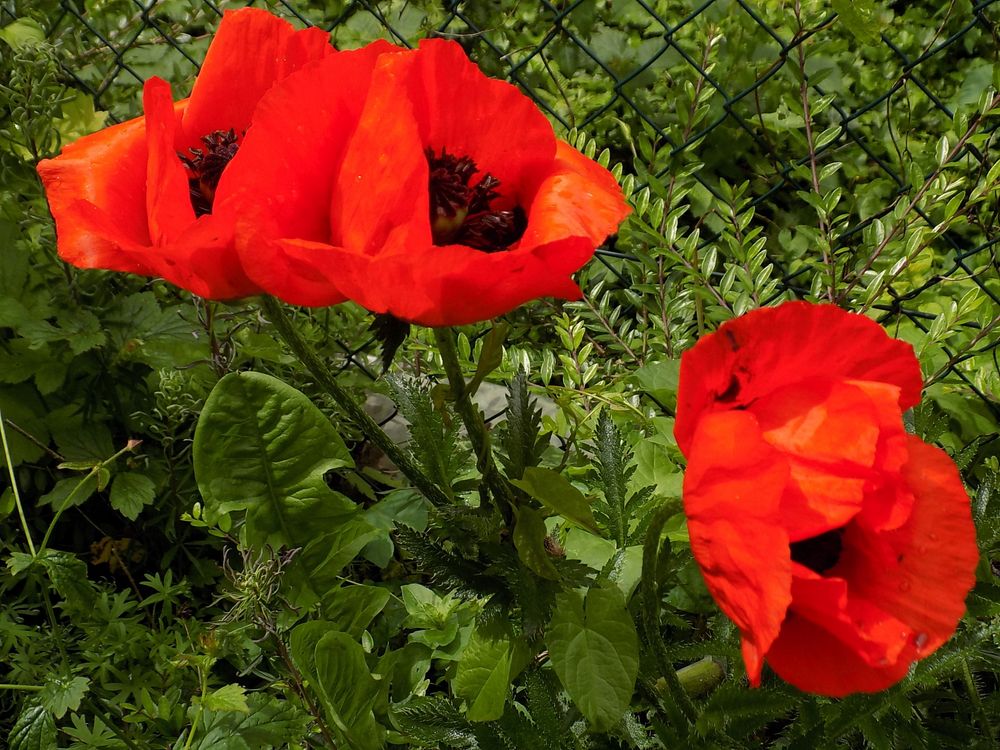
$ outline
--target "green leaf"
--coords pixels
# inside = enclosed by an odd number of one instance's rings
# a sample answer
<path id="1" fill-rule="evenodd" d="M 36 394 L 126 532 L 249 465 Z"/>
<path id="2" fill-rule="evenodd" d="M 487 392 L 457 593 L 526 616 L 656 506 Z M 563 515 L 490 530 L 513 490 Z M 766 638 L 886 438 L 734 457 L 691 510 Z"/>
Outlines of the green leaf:
<path id="1" fill-rule="evenodd" d="M 196 734 L 192 750 L 227 750 L 231 747 L 241 749 L 264 750 L 271 747 L 286 747 L 307 746 L 306 739 L 309 734 L 310 716 L 293 703 L 260 693 L 252 693 L 246 700 L 248 711 L 244 713 L 231 711 L 221 712 L 206 711 L 204 718 L 204 733 Z"/>
<path id="2" fill-rule="evenodd" d="M 144 506 L 151 504 L 155 497 L 155 483 L 145 475 L 133 472 L 126 472 L 115 476 L 110 490 L 110 500 L 112 507 L 130 520 L 135 520 Z"/>
<path id="3" fill-rule="evenodd" d="M 71 607 L 86 611 L 92 607 L 96 594 L 93 586 L 87 578 L 87 567 L 85 563 L 70 553 L 53 550 L 45 550 L 37 560 L 45 569 L 53 587 Z"/>
<path id="4" fill-rule="evenodd" d="M 546 632 L 546 645 L 555 671 L 574 703 L 596 731 L 606 731 L 619 722 L 630 704 L 638 671 L 638 638 L 634 624 L 625 606 L 625 601 L 618 588 L 593 588 L 585 596 L 579 591 L 565 592 L 556 598 L 555 612 Z"/>
<path id="5" fill-rule="evenodd" d="M 838 15 L 845 27 L 860 41 L 867 44 L 873 44 L 878 42 L 883 28 L 876 3 L 872 0 L 831 0 L 833 9 Z"/>
<path id="6" fill-rule="evenodd" d="M 78 506 L 84 503 L 97 491 L 98 479 L 96 474 L 88 474 L 84 476 L 75 476 L 59 480 L 51 491 L 40 497 L 37 504 L 41 506 L 50 505 L 56 510 Z"/>
<path id="7" fill-rule="evenodd" d="M 63 717 L 68 710 L 77 711 L 84 696 L 89 688 L 90 680 L 84 677 L 75 677 L 71 678 L 53 677 L 46 681 L 45 685 L 39 696 L 42 706 L 58 719 Z"/>
<path id="8" fill-rule="evenodd" d="M 15 50 L 45 42 L 45 30 L 33 19 L 24 17 L 16 20 L 0 29 L 0 38 Z"/>
<path id="9" fill-rule="evenodd" d="M 339 630 L 348 634 L 355 639 L 360 639 L 362 633 L 387 604 L 392 595 L 387 589 L 369 585 L 349 585 L 333 590 L 323 598 L 321 608 L 324 618 L 334 624 Z"/>
<path id="10" fill-rule="evenodd" d="M 509 324 L 500 321 L 495 323 L 484 339 L 476 371 L 466 387 L 470 396 L 474 395 L 487 376 L 502 364 L 503 345 L 510 328 Z"/>
<path id="11" fill-rule="evenodd" d="M 30 704 L 23 710 L 11 730 L 8 738 L 9 750 L 57 750 L 56 729 L 52 715 L 42 706 L 38 704 Z"/>
<path id="12" fill-rule="evenodd" d="M 637 382 L 640 389 L 646 393 L 666 408 L 672 410 L 676 409 L 676 396 L 679 380 L 680 360 L 666 360 L 645 365 L 634 372 L 633 376 Z"/>
<path id="13" fill-rule="evenodd" d="M 558 579 L 559 575 L 545 548 L 545 539 L 547 535 L 544 519 L 539 511 L 527 506 L 523 506 L 517 510 L 517 519 L 513 534 L 513 542 L 522 561 L 533 571 L 540 576 L 552 580 Z"/>
<path id="14" fill-rule="evenodd" d="M 249 713 L 250 709 L 247 703 L 246 694 L 244 687 L 236 683 L 226 685 L 204 696 L 201 702 L 205 709 L 217 712 L 230 712 Z"/>
<path id="15" fill-rule="evenodd" d="M 275 378 L 257 373 L 232 373 L 223 378 L 212 391 L 199 419 L 194 438 L 194 471 L 207 509 L 219 514 L 245 510 L 247 543 L 255 547 L 303 546 L 317 537 L 317 531 L 350 516 L 354 505 L 328 488 L 323 477 L 328 470 L 354 466 L 345 444 L 332 424 L 304 394 Z"/>
<path id="16" fill-rule="evenodd" d="M 536 467 L 526 467 L 522 479 L 510 482 L 551 510 L 578 525 L 591 531 L 596 534 L 600 532 L 588 501 L 585 496 L 562 475 L 554 470 Z"/>
<path id="17" fill-rule="evenodd" d="M 0 496 L 0 522 L 14 511 L 15 505 L 15 497 L 11 487 L 7 487 Z"/>
<path id="18" fill-rule="evenodd" d="M 343 736 L 347 746 L 359 750 L 376 750 L 384 746 L 384 731 L 375 721 L 373 709 L 378 692 L 378 685 L 368 669 L 363 648 L 348 635 L 340 632 L 329 632 L 322 636 L 316 645 L 314 659 L 317 685 L 331 719 Z"/>
<path id="19" fill-rule="evenodd" d="M 507 639 L 490 639 L 477 630 L 467 645 L 457 666 L 451 686 L 455 694 L 466 702 L 466 717 L 472 721 L 492 721 L 500 718 L 503 714 L 510 683 L 510 675 L 513 651 L 511 642 Z"/>
<path id="20" fill-rule="evenodd" d="M 507 474 L 512 479 L 520 479 L 523 475 L 525 468 L 537 465 L 548 443 L 547 436 L 540 435 L 541 429 L 541 411 L 529 396 L 527 376 L 525 370 L 519 370 L 511 381 L 508 390 L 506 419 L 499 427 L 504 454 L 500 456 Z"/>

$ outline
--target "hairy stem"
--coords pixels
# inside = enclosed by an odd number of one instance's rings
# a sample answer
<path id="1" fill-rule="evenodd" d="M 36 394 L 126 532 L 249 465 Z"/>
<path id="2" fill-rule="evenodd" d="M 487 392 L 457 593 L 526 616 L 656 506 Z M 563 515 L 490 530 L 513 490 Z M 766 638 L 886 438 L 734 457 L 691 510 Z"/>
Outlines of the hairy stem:
<path id="1" fill-rule="evenodd" d="M 643 547 L 643 562 L 640 588 L 642 609 L 641 620 L 647 645 L 655 657 L 658 670 L 662 675 L 662 681 L 669 699 L 689 723 L 694 724 L 697 718 L 697 711 L 678 675 L 667 652 L 660 630 L 661 580 L 669 555 L 669 546 L 664 556 L 661 550 L 663 529 L 666 523 L 679 509 L 677 503 L 665 503 L 657 509 L 649 524 Z"/>
<path id="2" fill-rule="evenodd" d="M 366 438 L 383 452 L 411 483 L 427 497 L 436 506 L 448 504 L 447 496 L 422 471 L 409 455 L 400 447 L 336 380 L 313 348 L 301 335 L 292 323 L 277 300 L 266 295 L 262 300 L 262 307 L 271 322 L 289 347 L 325 391 L 329 394 Z"/>
<path id="3" fill-rule="evenodd" d="M 506 481 L 500 474 L 493 459 L 489 437 L 481 413 L 472 401 L 460 365 L 456 348 L 454 331 L 449 328 L 433 328 L 435 340 L 442 359 L 456 408 L 464 424 L 477 456 L 477 465 L 501 515 L 509 522 L 510 510 L 513 504 L 513 493 Z"/>

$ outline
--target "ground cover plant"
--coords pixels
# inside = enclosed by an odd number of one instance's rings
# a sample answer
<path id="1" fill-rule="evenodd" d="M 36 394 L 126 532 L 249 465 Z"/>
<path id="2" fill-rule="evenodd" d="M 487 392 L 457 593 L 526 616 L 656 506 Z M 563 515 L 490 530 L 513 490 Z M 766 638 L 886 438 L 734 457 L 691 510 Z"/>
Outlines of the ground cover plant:
<path id="1" fill-rule="evenodd" d="M 220 16 L 243 3 L 16 0 L 0 5 L 3 123 L 0 127 L 0 412 L 3 567 L 0 573 L 0 734 L 10 748 L 298 748 L 995 747 L 1000 630 L 1000 263 L 997 256 L 997 3 L 710 0 L 275 2 L 258 4 L 253 42 L 226 43 Z M 144 115 L 142 135 L 109 126 Z M 95 132 L 99 148 L 61 150 Z"/>

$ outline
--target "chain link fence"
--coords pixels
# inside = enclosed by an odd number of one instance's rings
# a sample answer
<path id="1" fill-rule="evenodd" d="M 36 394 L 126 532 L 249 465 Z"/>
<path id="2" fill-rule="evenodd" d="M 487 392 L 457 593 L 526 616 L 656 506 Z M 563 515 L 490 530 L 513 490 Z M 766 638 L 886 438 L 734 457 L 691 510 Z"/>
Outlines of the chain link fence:
<path id="1" fill-rule="evenodd" d="M 612 149 L 614 162 L 646 157 L 634 151 L 635 135 L 643 132 L 664 159 L 652 173 L 662 177 L 697 160 L 692 201 L 724 198 L 723 184 L 749 183 L 739 213 L 751 213 L 766 226 L 768 260 L 780 276 L 780 294 L 806 294 L 821 262 L 817 255 L 788 253 L 790 220 L 820 188 L 816 169 L 835 161 L 854 171 L 841 187 L 852 196 L 851 208 L 834 229 L 833 253 L 849 253 L 872 228 L 905 206 L 904 223 L 921 222 L 932 232 L 941 220 L 921 208 L 922 191 L 952 163 L 964 174 L 982 177 L 997 159 L 989 126 L 964 139 L 955 113 L 971 110 L 992 81 L 1000 28 L 998 0 L 852 3 L 763 0 L 551 0 L 382 2 L 361 0 L 254 2 L 296 22 L 328 28 L 337 47 L 354 47 L 380 37 L 408 46 L 431 34 L 458 40 L 488 73 L 509 79 L 533 98 L 558 126 L 593 135 Z M 141 82 L 154 73 L 175 82 L 191 81 L 222 11 L 237 4 L 206 0 L 54 0 L 48 36 L 59 49 L 65 76 L 116 121 L 138 114 Z M 974 289 L 1000 311 L 1000 272 L 994 216 L 936 235 L 927 250 L 936 260 L 909 268 L 905 283 L 890 282 L 873 305 L 888 328 L 905 320 L 927 333 L 939 312 L 926 302 L 943 289 Z M 942 346 L 943 366 L 929 377 L 974 394 L 999 418 L 998 393 L 989 386 L 1000 376 L 1000 329 L 996 315 L 987 322 L 962 322 L 968 332 L 961 347 Z M 375 342 L 367 337 L 343 345 L 345 366 L 355 366 L 374 377 L 369 357 Z M 627 285 L 630 252 L 613 244 L 598 251 L 598 259 Z M 952 131 L 937 164 L 921 157 L 921 152 Z M 677 102 L 693 90 L 700 116 L 685 116 Z M 701 226 L 703 246 L 718 239 L 710 221 Z M 992 361 L 992 375 L 976 372 Z M 808 109 L 796 115 L 798 101 Z"/>

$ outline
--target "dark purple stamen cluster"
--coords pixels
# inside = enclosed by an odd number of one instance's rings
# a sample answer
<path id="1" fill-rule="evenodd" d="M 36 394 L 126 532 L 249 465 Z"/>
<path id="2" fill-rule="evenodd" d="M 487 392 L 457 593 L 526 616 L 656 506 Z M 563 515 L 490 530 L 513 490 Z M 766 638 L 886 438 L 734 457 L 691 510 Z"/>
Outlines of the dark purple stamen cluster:
<path id="1" fill-rule="evenodd" d="M 500 180 L 487 173 L 472 185 L 470 181 L 479 170 L 470 157 L 460 157 L 449 154 L 444 149 L 438 157 L 431 148 L 426 150 L 429 167 L 430 217 L 435 245 L 460 244 L 489 252 L 506 249 L 523 235 L 527 224 L 525 213 L 519 206 L 509 210 L 493 210 L 490 205 L 499 195 Z"/>
<path id="2" fill-rule="evenodd" d="M 840 558 L 843 548 L 843 540 L 844 528 L 838 528 L 804 540 L 790 543 L 791 559 L 817 573 L 822 574 L 836 565 Z"/>
<path id="3" fill-rule="evenodd" d="M 191 157 L 178 153 L 179 157 L 189 171 L 189 185 L 190 199 L 196 215 L 200 217 L 212 212 L 216 189 L 225 168 L 235 156 L 240 146 L 239 139 L 234 130 L 215 131 L 200 138 L 205 148 L 190 148 Z"/>

